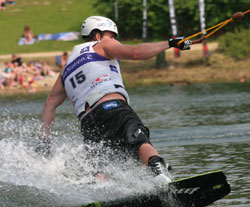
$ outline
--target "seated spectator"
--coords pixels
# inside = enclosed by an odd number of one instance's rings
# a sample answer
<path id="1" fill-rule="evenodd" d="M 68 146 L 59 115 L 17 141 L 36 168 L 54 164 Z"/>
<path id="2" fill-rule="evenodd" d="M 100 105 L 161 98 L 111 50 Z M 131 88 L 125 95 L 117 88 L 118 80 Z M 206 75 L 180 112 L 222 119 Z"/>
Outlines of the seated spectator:
<path id="1" fill-rule="evenodd" d="M 21 39 L 20 39 L 18 44 L 20 45 L 27 44 L 29 45 L 34 44 L 34 43 L 36 40 L 32 31 L 28 25 L 27 24 L 24 28 L 24 32 Z"/>
<path id="2" fill-rule="evenodd" d="M 7 87 L 8 88 L 10 88 L 12 85 L 14 76 L 13 78 L 13 67 L 12 63 L 7 61 L 6 63 L 5 61 L 5 66 L 4 66 L 2 71 L 3 85 Z"/>
<path id="3" fill-rule="evenodd" d="M 54 73 L 49 65 L 44 61 L 42 62 L 42 66 L 41 75 L 44 76 L 52 76 L 53 77 L 55 73 Z"/>
<path id="4" fill-rule="evenodd" d="M 15 62 L 13 65 L 13 81 L 12 85 L 17 86 L 21 86 L 21 87 L 23 86 L 24 74 L 24 69 L 21 64 L 21 66 L 18 65 L 18 62 Z"/>
<path id="5" fill-rule="evenodd" d="M 35 81 L 34 76 L 34 74 L 30 71 L 29 70 L 26 74 L 26 79 L 28 83 L 28 92 L 30 93 L 34 93 L 36 90 L 34 86 Z"/>
<path id="6" fill-rule="evenodd" d="M 22 61 L 21 57 L 20 57 L 15 54 L 13 54 L 12 57 L 12 62 L 13 64 L 17 63 L 19 65 L 17 66 L 22 66 Z"/>
<path id="7" fill-rule="evenodd" d="M 28 25 L 27 24 L 24 28 L 23 38 L 24 37 L 25 38 L 24 43 L 27 44 L 31 43 L 33 41 L 34 37 L 34 35 L 32 31 Z"/>
<path id="8" fill-rule="evenodd" d="M 61 68 L 59 69 L 64 69 L 65 66 L 67 62 L 68 58 L 68 54 L 69 53 L 65 52 L 60 56 L 58 56 L 56 57 L 57 61 L 57 65 Z"/>
<path id="9" fill-rule="evenodd" d="M 40 69 L 38 65 L 31 61 L 31 62 L 28 63 L 27 71 L 28 73 L 33 75 L 33 79 L 35 80 L 39 80 L 43 79 L 43 75 L 42 77 Z"/>
<path id="10" fill-rule="evenodd" d="M 6 0 L 0 0 L 0 10 L 2 10 L 2 11 L 6 9 Z"/>

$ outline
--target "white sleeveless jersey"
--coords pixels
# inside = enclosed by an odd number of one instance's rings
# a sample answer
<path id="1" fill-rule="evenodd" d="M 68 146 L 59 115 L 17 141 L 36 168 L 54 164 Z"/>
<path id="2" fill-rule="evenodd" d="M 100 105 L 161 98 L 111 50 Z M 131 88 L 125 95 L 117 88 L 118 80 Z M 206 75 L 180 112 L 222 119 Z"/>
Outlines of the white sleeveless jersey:
<path id="1" fill-rule="evenodd" d="M 91 106 L 104 96 L 108 94 L 115 93 L 121 93 L 129 102 L 129 98 L 124 86 L 122 79 L 119 65 L 117 60 L 111 60 L 99 55 L 93 50 L 93 46 L 99 42 L 87 42 L 74 47 L 62 74 L 62 79 L 66 92 L 68 96 L 71 100 L 74 106 L 76 116 L 85 111 L 86 102 L 90 106 Z"/>

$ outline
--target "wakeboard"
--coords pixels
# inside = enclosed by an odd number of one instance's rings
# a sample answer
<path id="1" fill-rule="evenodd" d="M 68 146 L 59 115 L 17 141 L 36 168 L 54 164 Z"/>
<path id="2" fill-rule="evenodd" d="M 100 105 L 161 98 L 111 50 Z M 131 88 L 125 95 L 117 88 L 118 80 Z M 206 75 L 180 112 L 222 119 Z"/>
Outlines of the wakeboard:
<path id="1" fill-rule="evenodd" d="M 82 205 L 81 207 L 178 207 L 203 207 L 208 205 L 220 199 L 229 194 L 231 190 L 230 186 L 227 181 L 226 177 L 222 171 L 213 171 L 182 179 L 176 180 L 164 186 L 158 187 L 155 192 L 142 194 L 138 194 L 124 198 L 115 200 L 100 202 L 96 202 Z"/>

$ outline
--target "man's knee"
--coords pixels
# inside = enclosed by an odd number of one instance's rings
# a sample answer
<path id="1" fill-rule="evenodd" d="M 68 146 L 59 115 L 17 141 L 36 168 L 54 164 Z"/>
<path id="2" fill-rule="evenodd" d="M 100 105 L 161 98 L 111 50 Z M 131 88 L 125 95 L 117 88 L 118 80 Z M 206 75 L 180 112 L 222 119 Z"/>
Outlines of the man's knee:
<path id="1" fill-rule="evenodd" d="M 127 140 L 129 145 L 133 145 L 132 146 L 137 148 L 138 149 L 142 144 L 147 143 L 151 144 L 149 138 L 149 132 L 148 128 L 140 124 L 136 123 L 133 123 L 128 126 L 126 134 Z"/>

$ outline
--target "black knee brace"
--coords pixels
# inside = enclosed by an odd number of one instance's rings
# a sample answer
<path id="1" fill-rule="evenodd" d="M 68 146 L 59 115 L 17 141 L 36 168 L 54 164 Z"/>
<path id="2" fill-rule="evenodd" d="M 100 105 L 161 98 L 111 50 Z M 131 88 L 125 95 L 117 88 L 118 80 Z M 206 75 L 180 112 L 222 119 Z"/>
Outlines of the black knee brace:
<path id="1" fill-rule="evenodd" d="M 130 145 L 132 145 L 138 149 L 142 144 L 147 143 L 151 144 L 149 140 L 149 132 L 148 128 L 144 126 L 137 123 L 133 123 L 128 126 L 126 134 L 127 140 Z"/>

